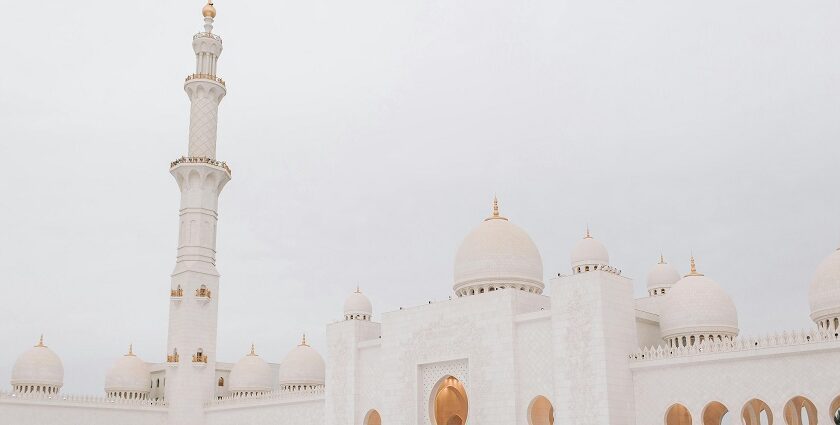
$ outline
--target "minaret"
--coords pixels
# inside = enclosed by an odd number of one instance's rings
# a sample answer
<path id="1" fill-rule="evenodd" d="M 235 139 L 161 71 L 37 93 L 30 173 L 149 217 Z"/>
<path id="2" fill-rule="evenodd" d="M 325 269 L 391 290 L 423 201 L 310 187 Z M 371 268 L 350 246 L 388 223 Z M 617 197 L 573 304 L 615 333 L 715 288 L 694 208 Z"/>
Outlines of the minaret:
<path id="1" fill-rule="evenodd" d="M 231 177 L 231 172 L 225 163 L 216 160 L 216 137 L 218 105 L 226 93 L 225 82 L 217 76 L 217 62 L 222 50 L 222 39 L 212 32 L 216 11 L 211 0 L 202 10 L 205 31 L 195 35 L 192 43 L 196 58 L 196 72 L 187 77 L 183 86 L 191 102 L 188 155 L 172 162 L 170 171 L 177 181 L 181 193 L 178 247 L 176 264 L 171 277 L 171 291 L 165 396 L 169 406 L 169 424 L 186 425 L 204 425 L 204 404 L 213 399 L 215 391 L 215 376 L 219 277 L 215 263 L 218 196 Z"/>

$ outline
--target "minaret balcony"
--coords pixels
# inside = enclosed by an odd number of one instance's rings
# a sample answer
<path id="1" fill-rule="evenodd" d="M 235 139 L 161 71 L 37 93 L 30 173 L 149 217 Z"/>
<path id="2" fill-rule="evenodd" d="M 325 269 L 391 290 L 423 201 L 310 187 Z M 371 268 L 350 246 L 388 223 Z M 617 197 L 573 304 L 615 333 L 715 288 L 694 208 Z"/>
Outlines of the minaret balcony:
<path id="1" fill-rule="evenodd" d="M 180 302 L 183 298 L 183 290 L 180 286 L 176 289 L 171 289 L 170 294 L 171 301 L 176 302 Z"/>
<path id="2" fill-rule="evenodd" d="M 170 367 L 177 367 L 177 366 L 179 362 L 179 356 L 177 352 L 173 353 L 175 354 L 168 354 L 167 357 L 167 366 Z"/>
<path id="3" fill-rule="evenodd" d="M 192 363 L 194 367 L 198 367 L 201 368 L 206 367 L 208 360 L 208 359 L 207 355 L 198 353 L 192 356 Z"/>
<path id="4" fill-rule="evenodd" d="M 171 169 L 181 164 L 200 163 L 206 164 L 221 168 L 226 171 L 228 175 L 231 175 L 231 170 L 227 164 L 223 161 L 218 161 L 214 159 L 205 157 L 182 157 L 170 163 L 170 169 Z"/>
<path id="5" fill-rule="evenodd" d="M 191 74 L 186 77 L 185 82 L 188 82 L 192 80 L 207 80 L 215 82 L 219 84 L 224 87 L 226 87 L 225 81 L 217 76 L 209 74 L 202 74 L 198 73 L 196 74 Z"/>
<path id="6" fill-rule="evenodd" d="M 211 300 L 211 290 L 207 289 L 205 285 L 203 285 L 198 289 L 196 289 L 195 296 L 200 302 L 207 303 Z"/>

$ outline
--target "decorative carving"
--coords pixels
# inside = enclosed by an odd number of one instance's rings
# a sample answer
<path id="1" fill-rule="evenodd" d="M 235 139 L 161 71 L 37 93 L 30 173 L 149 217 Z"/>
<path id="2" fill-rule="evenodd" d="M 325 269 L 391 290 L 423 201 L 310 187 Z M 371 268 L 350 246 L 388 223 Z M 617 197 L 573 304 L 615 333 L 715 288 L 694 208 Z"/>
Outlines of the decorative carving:
<path id="1" fill-rule="evenodd" d="M 210 80 L 220 84 L 226 87 L 225 81 L 217 76 L 208 74 L 201 74 L 195 73 L 197 74 L 191 74 L 186 77 L 185 82 L 193 80 L 198 79 Z"/>

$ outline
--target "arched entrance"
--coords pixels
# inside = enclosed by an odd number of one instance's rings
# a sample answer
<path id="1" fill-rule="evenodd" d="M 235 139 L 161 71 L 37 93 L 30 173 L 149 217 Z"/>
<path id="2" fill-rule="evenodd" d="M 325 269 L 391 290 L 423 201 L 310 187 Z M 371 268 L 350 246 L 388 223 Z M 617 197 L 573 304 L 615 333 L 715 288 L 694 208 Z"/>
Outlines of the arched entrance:
<path id="1" fill-rule="evenodd" d="M 377 410 L 373 409 L 371 409 L 366 415 L 364 421 L 364 425 L 381 425 L 381 419 L 380 415 Z"/>
<path id="2" fill-rule="evenodd" d="M 675 404 L 670 407 L 666 413 L 665 421 L 665 425 L 692 425 L 692 420 L 691 415 L 688 409 L 684 405 L 680 404 Z"/>
<path id="3" fill-rule="evenodd" d="M 785 421 L 787 425 L 816 425 L 818 419 L 816 406 L 808 399 L 798 395 L 786 403 L 784 410 Z"/>
<path id="4" fill-rule="evenodd" d="M 708 404 L 705 408 L 703 412 L 702 421 L 703 419 L 703 425 L 724 425 L 723 421 L 729 411 L 727 407 L 719 402 L 715 401 Z"/>
<path id="5" fill-rule="evenodd" d="M 742 417 L 744 425 L 773 425 L 773 416 L 770 408 L 764 401 L 757 399 L 753 399 L 746 403 L 742 411 Z"/>
<path id="6" fill-rule="evenodd" d="M 833 420 L 835 424 L 840 425 L 840 395 L 832 401 L 831 406 L 829 410 L 829 417 Z"/>
<path id="7" fill-rule="evenodd" d="M 446 376 L 435 385 L 430 402 L 431 414 L 430 416 L 433 420 L 433 425 L 465 425 L 468 412 L 468 400 L 465 388 L 461 382 L 456 378 L 452 376 Z"/>
<path id="8" fill-rule="evenodd" d="M 528 409 L 528 419 L 530 425 L 554 425 L 554 411 L 553 406 L 547 398 L 543 396 L 537 396 L 531 402 Z"/>

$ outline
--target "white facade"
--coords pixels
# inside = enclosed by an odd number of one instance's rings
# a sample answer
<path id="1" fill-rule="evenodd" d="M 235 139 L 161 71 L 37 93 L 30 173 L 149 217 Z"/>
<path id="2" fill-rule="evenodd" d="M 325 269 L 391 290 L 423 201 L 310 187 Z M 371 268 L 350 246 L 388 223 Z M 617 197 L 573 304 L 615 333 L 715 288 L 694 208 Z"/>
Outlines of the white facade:
<path id="1" fill-rule="evenodd" d="M 327 351 L 323 357 L 303 340 L 278 365 L 261 358 L 254 347 L 233 364 L 216 359 L 217 312 L 220 276 L 216 268 L 215 247 L 220 192 L 231 178 L 231 169 L 215 157 L 218 107 L 226 93 L 225 82 L 216 75 L 223 40 L 212 32 L 216 9 L 209 3 L 203 10 L 204 30 L 193 38 L 197 70 L 186 79 L 185 88 L 191 102 L 188 154 L 170 164 L 181 194 L 178 249 L 170 287 L 170 316 L 167 350 L 153 364 L 142 361 L 131 352 L 116 357 L 99 396 L 79 396 L 62 394 L 64 371 L 59 354 L 41 340 L 16 361 L 8 391 L 0 392 L 0 423 L 20 425 L 52 424 L 203 425 L 243 424 L 336 425 L 547 425 L 554 424 L 593 425 L 732 425 L 807 425 L 840 423 L 840 374 L 836 373 L 840 351 L 840 251 L 830 254 L 816 271 L 813 284 L 796 295 L 810 300 L 814 328 L 752 338 L 739 335 L 737 309 L 723 286 L 698 271 L 692 257 L 689 274 L 682 276 L 661 257 L 646 279 L 648 297 L 633 299 L 633 282 L 612 265 L 606 247 L 588 232 L 574 247 L 566 274 L 544 281 L 543 259 L 529 235 L 502 214 L 495 199 L 489 216 L 467 234 L 454 260 L 452 299 L 379 314 L 377 322 L 372 301 L 357 288 L 344 303 L 343 320 L 326 325 Z"/>

